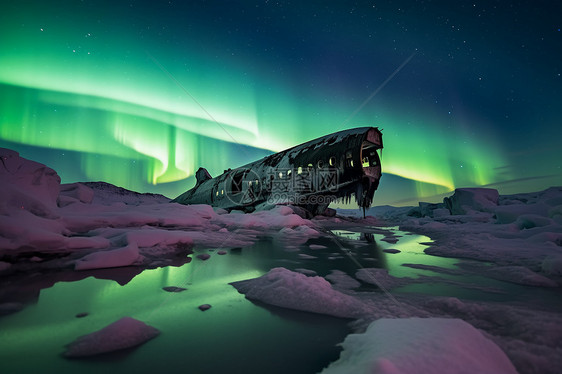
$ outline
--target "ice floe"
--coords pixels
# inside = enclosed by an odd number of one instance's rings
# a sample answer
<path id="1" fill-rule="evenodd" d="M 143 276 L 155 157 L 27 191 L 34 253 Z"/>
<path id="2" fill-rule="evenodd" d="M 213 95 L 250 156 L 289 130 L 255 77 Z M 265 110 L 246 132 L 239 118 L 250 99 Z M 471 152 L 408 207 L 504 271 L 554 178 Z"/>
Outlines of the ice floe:
<path id="1" fill-rule="evenodd" d="M 99 330 L 80 337 L 67 345 L 66 350 L 63 355 L 69 358 L 85 357 L 112 352 L 140 345 L 155 337 L 159 334 L 159 330 L 140 321 L 130 317 L 123 317 L 117 321 Z"/>
<path id="2" fill-rule="evenodd" d="M 231 283 L 235 288 L 249 299 L 263 302 L 272 305 L 303 311 L 325 314 L 339 317 L 356 318 L 368 312 L 368 308 L 359 300 L 350 296 L 335 290 L 327 280 L 318 276 L 307 276 L 301 273 L 293 272 L 284 268 L 275 268 L 259 278 Z"/>
<path id="3" fill-rule="evenodd" d="M 443 373 L 458 374 L 464 373 L 511 374 L 517 373 L 513 365 L 502 350 L 492 341 L 471 325 L 459 319 L 433 318 L 409 318 L 405 319 L 380 319 L 371 323 L 364 333 L 348 335 L 342 344 L 343 350 L 339 359 L 324 370 L 321 374 L 355 373 L 397 374 L 401 373 L 416 374 L 439 374 Z"/>
<path id="4" fill-rule="evenodd" d="M 554 187 L 541 192 L 504 196 L 491 189 L 459 189 L 441 203 L 421 203 L 416 207 L 373 207 L 361 218 L 358 210 L 339 212 L 340 216 L 309 219 L 286 205 L 250 214 L 231 213 L 205 205 L 183 206 L 159 195 L 140 194 L 101 182 L 62 185 L 56 172 L 44 165 L 20 157 L 16 152 L 0 149 L 3 164 L 0 168 L 0 273 L 5 274 L 23 269 L 45 268 L 87 270 L 132 266 L 151 267 L 167 265 L 166 256 L 209 258 L 211 250 L 220 255 L 249 246 L 264 237 L 281 246 L 294 257 L 295 271 L 277 267 L 258 278 L 234 282 L 233 286 L 249 299 L 280 307 L 353 319 L 354 330 L 365 333 L 351 335 L 344 341 L 342 357 L 326 369 L 326 373 L 378 370 L 382 373 L 456 372 L 513 373 L 510 359 L 521 373 L 556 373 L 562 365 L 562 316 L 554 311 L 506 303 L 470 301 L 449 297 L 394 293 L 399 287 L 420 284 L 441 284 L 498 294 L 502 291 L 487 285 L 455 281 L 455 276 L 486 277 L 496 281 L 509 282 L 512 287 L 533 286 L 532 290 L 557 292 L 562 280 L 562 187 Z M 389 231 L 362 232 L 361 240 L 337 239 L 340 251 L 326 246 L 331 231 L 351 226 L 399 226 L 402 230 L 423 234 L 434 240 L 424 252 L 438 256 L 476 260 L 453 268 L 424 264 L 404 263 L 403 267 L 434 272 L 438 276 L 396 277 L 377 265 L 374 253 L 369 255 L 369 266 L 346 272 L 336 269 L 314 271 L 312 264 L 326 258 L 327 268 L 372 241 L 373 232 L 384 235 L 382 242 L 399 243 L 402 238 Z M 129 318 L 79 339 L 69 346 L 68 356 L 97 354 L 140 344 L 158 334 L 156 329 Z M 0 314 L 14 313 L 22 308 L 19 303 L 2 303 Z M 399 249 L 385 248 L 379 254 L 395 260 L 404 255 Z M 217 258 L 207 262 L 193 261 L 200 266 L 210 266 L 227 258 Z M 180 287 L 168 286 L 164 290 L 177 293 Z M 199 307 L 208 310 L 208 303 Z"/>

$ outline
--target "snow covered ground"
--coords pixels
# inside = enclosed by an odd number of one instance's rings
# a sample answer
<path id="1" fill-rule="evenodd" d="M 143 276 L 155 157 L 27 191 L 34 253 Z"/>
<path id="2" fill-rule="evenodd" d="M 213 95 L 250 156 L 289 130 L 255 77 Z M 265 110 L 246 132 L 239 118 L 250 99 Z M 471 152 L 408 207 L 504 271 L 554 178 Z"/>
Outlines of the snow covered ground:
<path id="1" fill-rule="evenodd" d="M 329 366 L 324 372 L 431 373 L 446 372 L 513 373 L 516 369 L 520 373 L 562 373 L 562 311 L 560 286 L 562 282 L 562 187 L 554 187 L 542 192 L 503 196 L 491 189 L 459 189 L 440 204 L 421 203 L 417 208 L 373 207 L 365 219 L 359 217 L 359 210 L 339 211 L 339 217 L 303 219 L 288 206 L 247 214 L 216 209 L 205 205 L 183 206 L 158 195 L 140 194 L 100 182 L 62 185 L 56 172 L 42 164 L 22 158 L 14 151 L 0 149 L 0 276 L 6 277 L 23 272 L 68 269 L 80 272 L 94 269 L 124 267 L 152 268 L 173 265 L 180 257 L 186 263 L 195 249 L 208 248 L 226 250 L 250 246 L 265 237 L 289 251 L 295 251 L 300 261 L 320 261 L 320 254 L 336 250 L 328 259 L 347 259 L 358 265 L 353 273 L 334 268 L 327 274 L 319 275 L 304 266 L 291 270 L 279 266 L 259 278 L 239 280 L 232 285 L 250 299 L 286 308 L 353 319 L 355 333 L 344 340 L 341 358 Z M 437 256 L 462 259 L 455 268 L 423 263 L 403 263 L 404 268 L 428 271 L 433 275 L 411 277 L 391 275 L 386 268 L 358 261 L 354 256 L 354 248 L 365 244 L 373 234 L 382 234 L 388 244 L 401 240 L 387 226 L 431 237 L 433 241 L 424 252 Z M 397 291 L 404 287 L 437 283 L 478 290 L 492 295 L 484 300 Z M 503 291 L 491 286 L 506 283 L 552 296 L 552 300 L 508 301 L 493 298 Z M 359 226 L 364 240 L 349 240 L 337 235 L 337 230 Z M 0 291 L 0 312 L 14 312 L 20 309 Z M 155 337 L 154 331 L 135 323 L 130 330 L 143 337 Z M 122 336 L 114 326 L 103 331 L 104 340 L 109 342 L 106 333 Z M 400 250 L 386 248 L 383 256 L 401 256 Z M 92 335 L 93 351 L 100 349 L 97 335 Z M 461 279 L 485 279 L 477 285 Z M 330 248 L 327 242 L 314 242 L 324 237 L 333 242 Z"/>
<path id="2" fill-rule="evenodd" d="M 0 153 L 3 164 L 0 168 L 0 186 L 2 193 L 0 204 L 0 259 L 0 271 L 8 272 L 21 258 L 30 258 L 39 267 L 73 267 L 78 270 L 136 265 L 148 267 L 167 265 L 166 256 L 188 253 L 195 246 L 231 248 L 249 246 L 265 230 L 281 231 L 284 238 L 290 237 L 301 241 L 319 234 L 312 228 L 313 224 L 297 215 L 289 207 L 282 207 L 249 215 L 234 212 L 230 214 L 223 210 L 204 205 L 187 206 L 170 202 L 166 197 L 150 194 L 141 194 L 101 182 L 60 185 L 60 179 L 55 171 L 41 164 L 22 158 L 15 152 L 3 148 Z"/>

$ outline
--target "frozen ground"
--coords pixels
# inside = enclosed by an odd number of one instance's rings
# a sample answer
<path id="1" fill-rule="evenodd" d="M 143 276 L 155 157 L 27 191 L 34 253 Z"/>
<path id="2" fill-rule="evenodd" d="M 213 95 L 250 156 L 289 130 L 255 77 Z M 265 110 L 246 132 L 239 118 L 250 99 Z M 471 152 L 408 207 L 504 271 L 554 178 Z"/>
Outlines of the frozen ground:
<path id="1" fill-rule="evenodd" d="M 298 269 L 275 268 L 259 278 L 242 279 L 232 284 L 249 299 L 288 308 L 352 319 L 355 333 L 345 340 L 340 360 L 332 364 L 325 372 L 360 372 L 358 361 L 383 373 L 425 373 L 442 365 L 453 363 L 449 372 L 514 372 L 505 355 L 520 373 L 562 373 L 562 320 L 559 287 L 562 283 L 562 188 L 554 187 L 542 192 L 504 196 L 491 189 L 459 189 L 441 204 L 424 204 L 408 208 L 376 207 L 369 210 L 367 219 L 358 218 L 358 211 L 339 211 L 339 217 L 303 219 L 287 206 L 250 214 L 230 213 L 204 205 L 186 206 L 171 203 L 163 196 L 136 193 L 103 183 L 60 185 L 60 179 L 55 171 L 41 164 L 21 158 L 16 152 L 0 149 L 0 276 L 8 277 L 20 273 L 69 269 L 78 273 L 95 269 L 122 267 L 143 269 L 175 265 L 191 261 L 188 255 L 201 248 L 232 250 L 249 246 L 264 238 L 297 253 L 300 262 L 348 258 L 358 266 L 353 273 L 334 269 L 322 277 L 304 266 Z M 388 244 L 399 241 L 389 226 L 399 226 L 401 230 L 422 234 L 434 240 L 424 252 L 437 256 L 472 260 L 462 261 L 455 268 L 423 263 L 404 263 L 403 268 L 429 271 L 428 275 L 414 277 L 392 275 L 382 267 L 356 261 L 353 251 L 372 239 L 373 234 L 380 234 Z M 394 291 L 406 287 L 438 283 L 487 293 L 492 296 L 484 300 L 437 296 L 414 292 Z M 502 293 L 494 285 L 507 282 L 554 296 L 552 300 L 499 302 L 494 295 Z M 22 309 L 4 290 L 0 292 L 0 313 L 12 313 Z M 336 231 L 360 226 L 361 240 L 348 240 Z M 388 248 L 385 256 L 401 256 L 400 251 Z M 381 341 L 401 347 L 380 349 Z M 326 259 L 320 256 L 330 250 L 335 251 Z M 437 353 L 447 348 L 446 360 Z M 476 284 L 465 279 L 485 279 Z M 317 242 L 323 238 L 332 242 Z"/>

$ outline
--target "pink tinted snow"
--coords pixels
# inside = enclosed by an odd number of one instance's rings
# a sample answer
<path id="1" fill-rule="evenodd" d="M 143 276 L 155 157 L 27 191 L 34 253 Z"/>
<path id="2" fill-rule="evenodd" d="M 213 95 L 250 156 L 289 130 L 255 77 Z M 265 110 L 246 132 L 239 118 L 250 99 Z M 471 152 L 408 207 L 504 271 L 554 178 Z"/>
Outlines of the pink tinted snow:
<path id="1" fill-rule="evenodd" d="M 125 247 L 111 250 L 100 251 L 89 254 L 76 261 L 75 266 L 75 270 L 82 270 L 102 268 L 110 268 L 134 265 L 140 258 L 139 249 L 137 245 L 133 243 Z"/>
<path id="2" fill-rule="evenodd" d="M 20 157 L 17 152 L 0 147 L 0 189 L 3 195 L 0 206 L 0 214 L 7 214 L 12 208 L 27 210 L 39 216 L 50 216 L 54 213 L 50 211 L 56 207 L 56 201 L 59 194 L 60 182 L 60 178 L 54 170 L 42 164 Z"/>
<path id="3" fill-rule="evenodd" d="M 54 171 L 44 165 L 23 158 L 13 151 L 0 149 L 1 164 L 0 169 L 0 185 L 2 192 L 0 199 L 0 253 L 16 254 L 20 253 L 73 252 L 79 251 L 86 256 L 76 261 L 75 269 L 88 269 L 134 265 L 145 254 L 154 256 L 196 245 L 207 247 L 244 247 L 252 244 L 256 239 L 255 229 L 276 231 L 287 230 L 282 236 L 305 242 L 307 238 L 319 234 L 311 228 L 313 224 L 295 214 L 291 208 L 285 206 L 251 214 L 228 214 L 223 210 L 204 205 L 184 205 L 173 203 L 161 196 L 143 195 L 101 182 L 89 184 L 92 188 L 81 183 L 76 183 L 60 185 L 60 179 Z"/>
<path id="4" fill-rule="evenodd" d="M 455 193 L 450 197 L 445 199 L 445 204 L 452 214 L 465 214 L 471 211 L 489 211 L 493 209 L 498 205 L 499 195 L 497 190 L 486 188 L 460 188 L 455 190 Z"/>
<path id="5" fill-rule="evenodd" d="M 320 276 L 309 276 L 283 268 L 274 268 L 261 277 L 249 280 L 231 283 L 235 288 L 249 299 L 256 300 L 269 304 L 286 308 L 348 318 L 358 317 L 367 314 L 369 309 L 358 299 L 333 289 L 330 283 Z"/>
<path id="6" fill-rule="evenodd" d="M 372 322 L 365 333 L 348 335 L 342 344 L 343 350 L 338 360 L 322 371 L 322 374 L 370 373 L 385 374 L 472 374 L 476 373 L 487 374 L 517 374 L 514 366 L 499 347 L 471 325 L 459 319 L 431 318 L 383 319 Z"/>
<path id="7" fill-rule="evenodd" d="M 70 358 L 91 356 L 116 351 L 137 346 L 155 337 L 159 334 L 159 330 L 131 317 L 124 317 L 119 320 L 95 332 L 79 337 L 67 346 L 64 356 Z"/>

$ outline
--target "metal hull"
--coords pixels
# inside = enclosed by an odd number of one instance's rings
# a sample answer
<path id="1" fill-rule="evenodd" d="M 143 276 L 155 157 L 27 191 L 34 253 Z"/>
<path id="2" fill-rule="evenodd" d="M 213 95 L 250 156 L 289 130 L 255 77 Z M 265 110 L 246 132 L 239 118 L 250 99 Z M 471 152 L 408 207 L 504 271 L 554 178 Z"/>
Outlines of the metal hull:
<path id="1" fill-rule="evenodd" d="M 299 206 L 313 215 L 323 214 L 330 202 L 340 199 L 349 200 L 353 195 L 359 207 L 364 209 L 370 207 L 381 176 L 381 166 L 378 151 L 383 148 L 381 131 L 376 127 L 362 127 L 338 132 L 307 142 L 240 167 L 227 170 L 218 177 L 212 178 L 206 170 L 201 167 L 196 174 L 197 181 L 196 186 L 171 201 L 183 204 L 205 204 L 230 210 L 236 209 L 250 212 L 259 209 L 266 209 L 279 204 Z"/>

